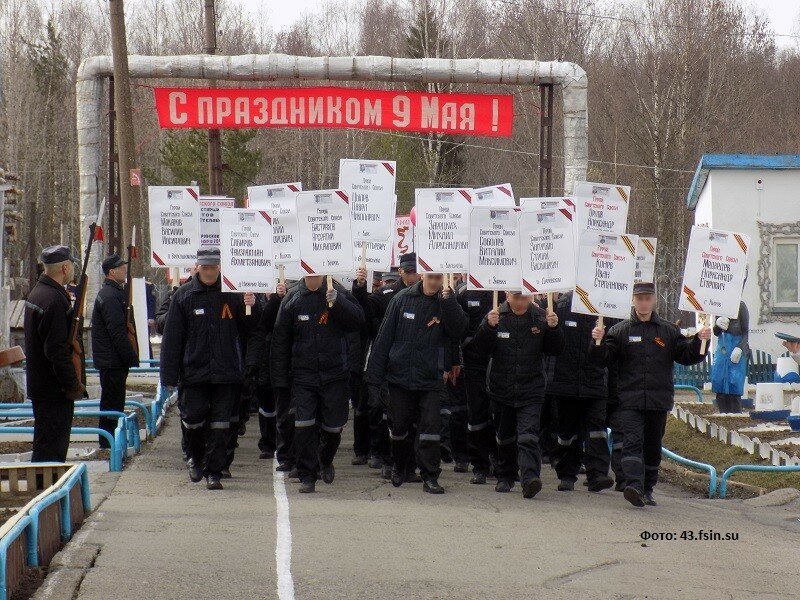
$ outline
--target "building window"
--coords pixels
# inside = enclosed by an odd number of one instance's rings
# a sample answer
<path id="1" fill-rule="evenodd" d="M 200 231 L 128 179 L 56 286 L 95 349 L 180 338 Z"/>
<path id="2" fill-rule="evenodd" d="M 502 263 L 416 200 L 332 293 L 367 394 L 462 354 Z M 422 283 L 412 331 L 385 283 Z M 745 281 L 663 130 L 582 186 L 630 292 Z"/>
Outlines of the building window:
<path id="1" fill-rule="evenodd" d="M 800 263 L 797 259 L 800 255 L 800 239 L 774 238 L 775 258 L 774 264 L 775 272 L 774 282 L 775 286 L 775 301 L 774 305 L 775 309 L 786 308 L 795 308 L 800 307 L 800 290 L 798 283 L 800 279 L 799 275 Z"/>

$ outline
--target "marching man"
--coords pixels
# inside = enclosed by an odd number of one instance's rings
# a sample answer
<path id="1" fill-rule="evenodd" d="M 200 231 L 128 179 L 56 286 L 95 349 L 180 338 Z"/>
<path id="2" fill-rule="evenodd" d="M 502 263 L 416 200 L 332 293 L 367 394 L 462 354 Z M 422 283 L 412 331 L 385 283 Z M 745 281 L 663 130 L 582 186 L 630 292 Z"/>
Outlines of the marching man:
<path id="1" fill-rule="evenodd" d="M 618 415 L 624 437 L 621 462 L 626 482 L 624 498 L 636 507 L 656 506 L 652 493 L 657 482 L 661 456 L 661 445 L 668 413 L 674 405 L 673 363 L 692 365 L 703 361 L 705 355 L 700 352 L 702 339 L 708 341 L 711 337 L 711 329 L 706 327 L 690 338 L 683 336 L 678 327 L 658 316 L 655 311 L 656 303 L 654 283 L 635 283 L 633 291 L 633 307 L 630 318 L 615 325 L 606 333 L 603 327 L 598 326 L 593 329 L 589 358 L 601 364 L 617 364 L 617 381 L 619 404 Z"/>
<path id="2" fill-rule="evenodd" d="M 399 291 L 391 301 L 372 348 L 366 374 L 366 382 L 379 386 L 385 380 L 389 391 L 389 410 L 391 449 L 394 462 L 391 474 L 392 484 L 397 488 L 404 482 L 414 446 L 423 482 L 423 491 L 433 494 L 445 493 L 439 484 L 441 427 L 440 422 L 441 397 L 445 371 L 451 370 L 446 357 L 451 348 L 458 344 L 468 324 L 468 318 L 458 304 L 452 290 L 448 287 L 442 289 L 443 276 L 439 274 L 424 274 L 421 281 Z M 409 439 L 417 422 L 417 440 Z"/>
<path id="3" fill-rule="evenodd" d="M 477 331 L 475 341 L 479 349 L 489 357 L 487 389 L 492 405 L 497 446 L 496 491 L 502 493 L 511 492 L 519 468 L 521 472 L 523 498 L 532 498 L 542 489 L 541 476 L 540 424 L 545 392 L 544 355 L 557 356 L 564 350 L 564 339 L 557 315 L 551 311 L 546 311 L 532 303 L 532 296 L 512 291 L 507 296 L 507 300 L 487 315 Z"/>

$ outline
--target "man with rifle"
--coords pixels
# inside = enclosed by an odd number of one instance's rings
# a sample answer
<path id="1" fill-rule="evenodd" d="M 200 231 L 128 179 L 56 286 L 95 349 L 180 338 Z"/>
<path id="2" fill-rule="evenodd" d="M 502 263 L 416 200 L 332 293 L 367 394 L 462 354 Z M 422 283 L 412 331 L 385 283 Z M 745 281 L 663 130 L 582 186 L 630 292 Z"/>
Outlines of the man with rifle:
<path id="1" fill-rule="evenodd" d="M 75 401 L 84 396 L 85 388 L 82 382 L 82 351 L 76 339 L 79 328 L 70 333 L 70 298 L 64 286 L 72 280 L 75 260 L 66 246 L 51 246 L 43 250 L 41 257 L 44 270 L 25 302 L 24 329 L 25 335 L 27 394 L 31 401 L 35 417 L 32 462 L 64 462 L 67 454 Z M 72 355 L 70 345 L 75 344 L 79 352 Z M 85 282 L 83 288 L 78 300 L 85 298 Z M 79 308 L 76 315 L 80 321 Z"/>
<path id="2" fill-rule="evenodd" d="M 129 335 L 129 315 L 130 299 L 126 292 L 126 283 L 128 279 L 128 262 L 123 260 L 118 254 L 112 254 L 102 262 L 102 269 L 106 279 L 96 298 L 93 309 L 91 334 L 94 365 L 99 371 L 101 389 L 100 410 L 123 411 L 125 406 L 126 384 L 129 368 L 137 365 L 139 360 L 135 336 L 131 339 Z M 117 419 L 101 417 L 98 426 L 113 435 Z M 107 440 L 100 436 L 100 448 L 109 448 Z"/>

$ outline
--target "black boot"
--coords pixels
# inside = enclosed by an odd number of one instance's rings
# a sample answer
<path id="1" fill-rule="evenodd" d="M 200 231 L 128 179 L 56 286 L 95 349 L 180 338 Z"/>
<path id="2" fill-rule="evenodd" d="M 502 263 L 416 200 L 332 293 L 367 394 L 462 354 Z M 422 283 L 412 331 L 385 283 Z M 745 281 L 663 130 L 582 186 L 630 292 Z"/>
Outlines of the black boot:
<path id="1" fill-rule="evenodd" d="M 657 506 L 657 503 L 653 497 L 652 492 L 648 492 L 644 494 L 644 504 L 648 506 Z"/>
<path id="2" fill-rule="evenodd" d="M 562 479 L 559 484 L 557 488 L 558 491 L 574 491 L 575 482 L 566 479 Z"/>
<path id="3" fill-rule="evenodd" d="M 301 483 L 299 490 L 300 493 L 315 493 L 315 480 L 308 480 Z"/>
<path id="4" fill-rule="evenodd" d="M 391 470 L 390 478 L 393 486 L 395 487 L 399 487 L 403 484 L 405 479 L 402 471 L 395 465 Z"/>
<path id="5" fill-rule="evenodd" d="M 335 470 L 333 464 L 323 466 L 321 470 L 321 477 L 324 483 L 328 484 L 332 484 L 334 480 L 335 476 Z"/>
<path id="6" fill-rule="evenodd" d="M 601 477 L 593 478 L 588 484 L 588 490 L 591 492 L 599 492 L 606 489 L 613 487 L 614 483 L 610 477 L 606 476 L 599 476 Z"/>
<path id="7" fill-rule="evenodd" d="M 637 489 L 631 486 L 627 486 L 624 491 L 624 498 L 634 506 L 639 507 L 644 507 L 645 503 L 643 493 Z"/>
<path id="8" fill-rule="evenodd" d="M 534 496 L 538 494 L 542 487 L 541 479 L 537 478 L 533 478 L 523 484 L 523 497 L 527 499 L 533 498 Z"/>
<path id="9" fill-rule="evenodd" d="M 471 484 L 481 485 L 486 484 L 487 480 L 487 473 L 477 472 L 473 474 L 473 476 L 470 481 Z"/>
<path id="10" fill-rule="evenodd" d="M 208 490 L 222 490 L 223 488 L 220 479 L 219 475 L 214 474 L 207 476 L 207 486 L 206 486 Z"/>
<path id="11" fill-rule="evenodd" d="M 436 478 L 431 478 L 424 481 L 423 488 L 424 492 L 432 494 L 442 494 L 446 491 L 439 484 Z"/>
<path id="12" fill-rule="evenodd" d="M 203 474 L 202 469 L 198 466 L 192 461 L 188 466 L 189 472 L 190 481 L 194 483 L 200 482 L 203 478 Z"/>
<path id="13" fill-rule="evenodd" d="M 498 481 L 495 487 L 495 491 L 499 493 L 509 493 L 513 487 L 513 483 L 506 480 L 498 480 Z"/>

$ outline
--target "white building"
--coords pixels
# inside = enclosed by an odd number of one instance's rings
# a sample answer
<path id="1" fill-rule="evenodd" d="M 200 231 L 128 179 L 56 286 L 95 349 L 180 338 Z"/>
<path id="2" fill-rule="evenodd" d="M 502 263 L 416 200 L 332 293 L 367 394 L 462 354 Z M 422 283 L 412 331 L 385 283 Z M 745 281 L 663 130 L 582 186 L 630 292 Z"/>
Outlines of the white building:
<path id="1" fill-rule="evenodd" d="M 752 241 L 748 257 L 749 275 L 744 290 L 743 300 L 748 306 L 750 317 L 750 345 L 753 351 L 762 350 L 776 357 L 785 351 L 775 333 L 782 332 L 800 336 L 800 155 L 774 155 L 704 154 L 698 166 L 687 199 L 688 209 L 695 211 L 695 224 L 751 235 Z"/>

